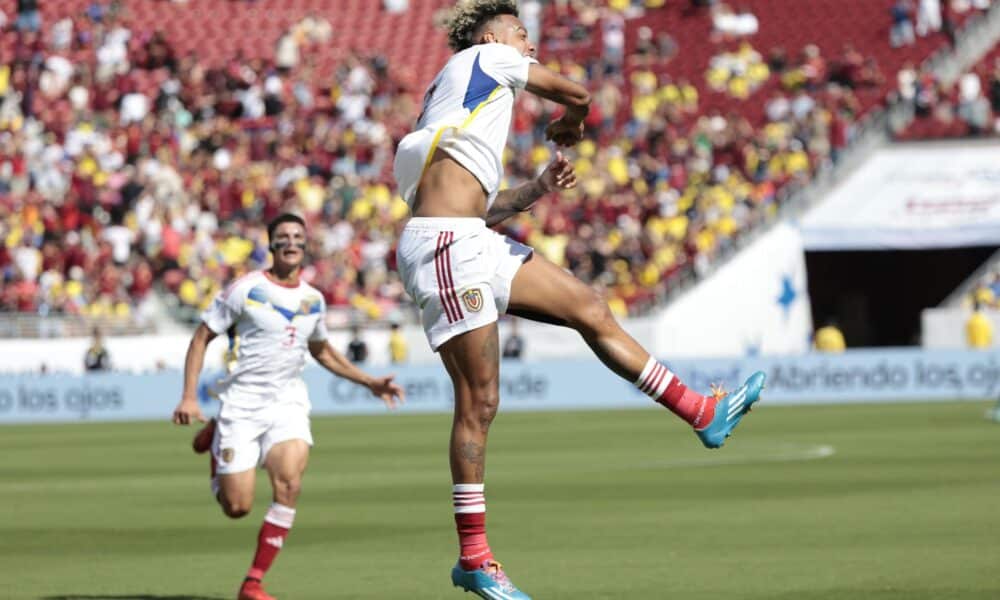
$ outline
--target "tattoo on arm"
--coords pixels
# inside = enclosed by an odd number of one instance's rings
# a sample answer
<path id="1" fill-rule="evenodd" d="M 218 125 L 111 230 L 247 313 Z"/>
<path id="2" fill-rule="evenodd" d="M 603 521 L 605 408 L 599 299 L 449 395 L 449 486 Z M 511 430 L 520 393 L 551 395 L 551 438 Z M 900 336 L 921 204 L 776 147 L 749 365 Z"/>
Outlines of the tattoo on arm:
<path id="1" fill-rule="evenodd" d="M 531 205 L 548 192 L 542 184 L 537 179 L 516 188 L 499 192 L 495 201 L 488 212 L 486 220 L 488 226 L 495 225 L 515 215 L 528 209 Z"/>
<path id="2" fill-rule="evenodd" d="M 517 210 L 522 211 L 526 209 L 547 193 L 546 189 L 537 179 L 514 189 L 511 194 L 512 197 L 511 202 L 512 207 Z"/>

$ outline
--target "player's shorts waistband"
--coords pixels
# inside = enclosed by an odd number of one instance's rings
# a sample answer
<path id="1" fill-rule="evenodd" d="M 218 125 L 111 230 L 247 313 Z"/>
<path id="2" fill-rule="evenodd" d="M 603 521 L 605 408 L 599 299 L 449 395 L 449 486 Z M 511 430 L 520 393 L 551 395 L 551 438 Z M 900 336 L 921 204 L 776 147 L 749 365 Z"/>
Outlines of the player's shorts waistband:
<path id="1" fill-rule="evenodd" d="M 461 232 L 486 229 L 486 224 L 484 220 L 480 218 L 468 217 L 453 217 L 449 218 L 443 217 L 413 217 L 405 224 L 405 229 L 410 229 L 432 231 L 450 231 Z"/>

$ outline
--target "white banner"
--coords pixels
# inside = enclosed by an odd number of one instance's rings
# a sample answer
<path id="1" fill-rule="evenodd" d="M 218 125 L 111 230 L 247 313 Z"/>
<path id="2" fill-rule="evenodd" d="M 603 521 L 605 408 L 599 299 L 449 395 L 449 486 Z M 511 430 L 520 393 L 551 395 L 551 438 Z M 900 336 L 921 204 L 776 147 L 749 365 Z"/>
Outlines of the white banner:
<path id="1" fill-rule="evenodd" d="M 915 146 L 900 146 L 881 149 L 801 220 L 801 228 L 807 250 L 860 250 L 940 248 L 1000 245 L 1000 144 L 962 144 L 944 143 Z"/>

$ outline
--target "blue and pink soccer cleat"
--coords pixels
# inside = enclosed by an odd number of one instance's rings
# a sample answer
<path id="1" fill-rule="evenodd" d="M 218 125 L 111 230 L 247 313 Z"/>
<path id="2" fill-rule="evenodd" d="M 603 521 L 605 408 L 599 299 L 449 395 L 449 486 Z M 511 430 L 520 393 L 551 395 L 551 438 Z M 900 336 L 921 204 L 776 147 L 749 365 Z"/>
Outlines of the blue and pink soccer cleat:
<path id="1" fill-rule="evenodd" d="M 721 447 L 744 416 L 759 399 L 766 378 L 763 372 L 757 371 L 751 375 L 741 387 L 731 394 L 725 394 L 718 390 L 713 390 L 718 400 L 712 421 L 704 428 L 695 430 L 695 433 L 706 447 L 712 449 Z"/>
<path id="2" fill-rule="evenodd" d="M 454 585 L 488 600 L 531 600 L 529 596 L 517 589 L 504 572 L 501 564 L 494 561 L 486 561 L 480 568 L 470 571 L 463 570 L 457 563 L 450 574 Z"/>

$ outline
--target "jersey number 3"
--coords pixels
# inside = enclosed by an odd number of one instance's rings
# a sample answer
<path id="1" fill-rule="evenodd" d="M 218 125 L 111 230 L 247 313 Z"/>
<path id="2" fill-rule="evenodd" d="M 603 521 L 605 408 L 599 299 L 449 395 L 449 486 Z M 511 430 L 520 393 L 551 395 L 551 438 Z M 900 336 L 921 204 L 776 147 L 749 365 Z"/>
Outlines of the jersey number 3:
<path id="1" fill-rule="evenodd" d="M 294 326 L 288 325 L 285 329 L 287 336 L 282 345 L 285 347 L 291 347 L 295 345 L 297 330 Z"/>

